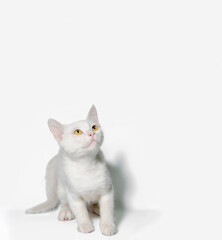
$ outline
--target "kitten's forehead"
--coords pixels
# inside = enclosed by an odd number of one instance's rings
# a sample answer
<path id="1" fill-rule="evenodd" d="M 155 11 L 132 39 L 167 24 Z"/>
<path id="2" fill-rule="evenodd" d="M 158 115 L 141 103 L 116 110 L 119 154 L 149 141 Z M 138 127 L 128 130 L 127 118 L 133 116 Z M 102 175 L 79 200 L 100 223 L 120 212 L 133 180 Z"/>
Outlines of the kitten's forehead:
<path id="1" fill-rule="evenodd" d="M 81 120 L 70 124 L 67 126 L 69 130 L 82 129 L 80 130 L 86 131 L 90 129 L 91 129 L 91 123 L 89 121 L 85 120 Z"/>

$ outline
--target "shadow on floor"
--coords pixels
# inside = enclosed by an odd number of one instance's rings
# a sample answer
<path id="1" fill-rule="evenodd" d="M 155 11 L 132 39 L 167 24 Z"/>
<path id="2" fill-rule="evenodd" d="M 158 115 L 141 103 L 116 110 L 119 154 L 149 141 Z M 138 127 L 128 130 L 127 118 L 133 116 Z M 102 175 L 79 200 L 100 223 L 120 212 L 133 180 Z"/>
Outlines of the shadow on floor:
<path id="1" fill-rule="evenodd" d="M 115 217 L 117 225 L 119 225 L 124 217 L 126 213 L 128 206 L 126 199 L 130 197 L 132 194 L 134 187 L 132 176 L 128 169 L 127 164 L 126 158 L 123 153 L 118 153 L 116 157 L 111 161 L 107 163 L 107 166 L 109 170 L 112 180 L 114 188 L 115 194 Z"/>
<path id="2" fill-rule="evenodd" d="M 123 153 L 118 153 L 115 159 L 107 163 L 108 168 L 111 176 L 114 187 L 115 195 L 115 217 L 116 223 L 119 227 L 122 223 L 124 218 L 127 216 L 127 218 L 131 218 L 132 215 L 136 218 L 131 220 L 135 222 L 136 226 L 138 221 L 138 227 L 140 227 L 141 223 L 148 224 L 148 225 L 154 223 L 163 213 L 159 210 L 154 209 L 136 210 L 129 210 L 129 203 L 126 199 L 131 199 L 135 190 L 135 182 L 132 175 L 129 170 L 127 163 L 127 159 Z"/>

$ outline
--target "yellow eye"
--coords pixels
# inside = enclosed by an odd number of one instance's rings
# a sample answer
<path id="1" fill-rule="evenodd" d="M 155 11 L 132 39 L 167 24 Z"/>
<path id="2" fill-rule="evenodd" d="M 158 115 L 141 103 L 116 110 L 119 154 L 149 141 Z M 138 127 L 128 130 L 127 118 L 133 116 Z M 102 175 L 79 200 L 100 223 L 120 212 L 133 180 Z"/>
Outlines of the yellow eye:
<path id="1" fill-rule="evenodd" d="M 92 128 L 93 131 L 97 131 L 98 129 L 99 128 L 95 125 L 93 125 Z"/>
<path id="2" fill-rule="evenodd" d="M 78 129 L 74 131 L 74 134 L 77 135 L 81 135 L 82 133 L 83 132 L 79 129 Z"/>

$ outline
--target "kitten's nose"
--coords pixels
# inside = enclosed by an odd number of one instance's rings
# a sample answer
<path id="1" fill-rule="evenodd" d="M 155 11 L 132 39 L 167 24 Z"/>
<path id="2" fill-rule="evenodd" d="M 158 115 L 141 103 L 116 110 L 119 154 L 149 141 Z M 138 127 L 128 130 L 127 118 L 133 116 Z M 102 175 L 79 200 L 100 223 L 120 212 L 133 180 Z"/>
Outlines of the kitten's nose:
<path id="1" fill-rule="evenodd" d="M 89 134 L 88 132 L 88 136 L 94 136 L 96 134 L 94 132 L 90 132 Z"/>

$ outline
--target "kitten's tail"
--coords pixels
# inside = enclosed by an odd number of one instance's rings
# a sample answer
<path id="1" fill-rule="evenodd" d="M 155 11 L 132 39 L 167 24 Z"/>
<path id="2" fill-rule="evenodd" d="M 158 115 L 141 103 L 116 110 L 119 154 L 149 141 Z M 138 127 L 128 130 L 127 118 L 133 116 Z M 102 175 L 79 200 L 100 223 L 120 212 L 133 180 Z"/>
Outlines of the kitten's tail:
<path id="1" fill-rule="evenodd" d="M 46 187 L 47 201 L 40 204 L 31 208 L 26 210 L 26 212 L 27 214 L 42 213 L 46 212 L 51 211 L 57 208 L 59 204 L 59 202 L 56 191 L 57 191 L 56 171 L 55 166 L 56 156 L 48 163 L 46 170 Z"/>

